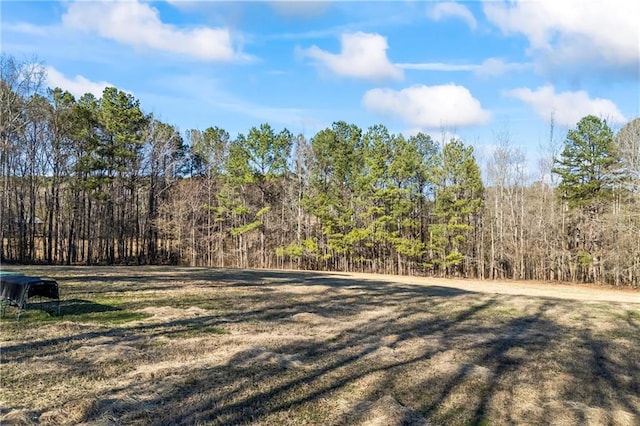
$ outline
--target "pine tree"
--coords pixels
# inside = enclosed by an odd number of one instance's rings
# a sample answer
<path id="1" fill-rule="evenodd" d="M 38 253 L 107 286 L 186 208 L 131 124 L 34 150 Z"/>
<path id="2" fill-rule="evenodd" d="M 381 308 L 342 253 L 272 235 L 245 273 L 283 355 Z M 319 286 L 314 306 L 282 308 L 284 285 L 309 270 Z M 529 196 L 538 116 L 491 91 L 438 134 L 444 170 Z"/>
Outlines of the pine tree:
<path id="1" fill-rule="evenodd" d="M 326 267 L 345 269 L 349 268 L 350 244 L 346 237 L 356 224 L 354 213 L 356 187 L 364 168 L 363 159 L 362 132 L 360 128 L 342 121 L 333 123 L 332 127 L 318 132 L 311 141 L 310 178 L 310 191 L 304 199 L 304 207 L 318 219 L 322 229 L 318 246 L 323 250 L 322 256 L 327 262 Z M 342 265 L 338 265 L 337 261 L 341 261 Z"/>
<path id="2" fill-rule="evenodd" d="M 607 199 L 612 195 L 613 170 L 618 161 L 615 152 L 613 133 L 605 121 L 590 114 L 579 121 L 576 129 L 570 130 L 567 134 L 564 148 L 559 159 L 555 159 L 555 167 L 551 170 L 560 177 L 560 183 L 558 189 L 562 198 L 572 207 L 580 207 L 590 205 L 594 208 L 598 208 L 593 204 Z"/>
<path id="3" fill-rule="evenodd" d="M 559 196 L 568 205 L 570 212 L 563 225 L 566 237 L 565 246 L 570 253 L 572 276 L 572 280 L 595 281 L 600 280 L 601 270 L 601 261 L 604 254 L 602 244 L 605 236 L 600 222 L 610 199 L 614 194 L 615 172 L 619 161 L 615 152 L 613 133 L 604 120 L 590 114 L 579 121 L 576 128 L 568 132 L 560 159 L 555 160 L 556 167 L 551 170 L 561 178 L 558 187 Z"/>
<path id="4" fill-rule="evenodd" d="M 484 187 L 481 180 L 480 170 L 473 155 L 473 148 L 465 146 L 461 141 L 455 139 L 444 146 L 441 159 L 434 172 L 436 179 L 436 192 L 435 211 L 436 223 L 431 226 L 431 236 L 430 247 L 433 253 L 432 267 L 442 275 L 449 275 L 463 273 L 467 270 L 464 266 L 465 261 L 469 260 L 473 253 L 469 243 L 469 238 L 483 206 Z"/>

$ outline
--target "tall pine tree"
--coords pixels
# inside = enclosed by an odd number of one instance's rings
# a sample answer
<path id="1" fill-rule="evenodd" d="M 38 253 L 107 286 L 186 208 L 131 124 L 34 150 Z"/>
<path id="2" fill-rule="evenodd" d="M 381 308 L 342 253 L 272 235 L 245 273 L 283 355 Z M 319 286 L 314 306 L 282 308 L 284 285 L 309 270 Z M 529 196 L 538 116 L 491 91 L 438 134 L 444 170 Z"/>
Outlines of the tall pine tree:
<path id="1" fill-rule="evenodd" d="M 444 146 L 440 163 L 436 167 L 434 172 L 436 183 L 435 218 L 436 223 L 431 226 L 431 235 L 430 248 L 432 252 L 431 266 L 441 275 L 458 275 L 473 268 L 464 268 L 466 262 L 471 261 L 474 256 L 473 250 L 474 246 L 469 240 L 475 225 L 479 222 L 478 218 L 483 206 L 484 187 L 481 180 L 480 170 L 473 155 L 473 147 L 465 146 L 463 142 L 454 139 Z"/>
<path id="2" fill-rule="evenodd" d="M 602 274 L 603 242 L 604 236 L 601 221 L 614 191 L 615 170 L 619 161 L 615 152 L 613 133 L 605 121 L 590 114 L 579 121 L 576 128 L 568 131 L 561 157 L 555 160 L 555 167 L 551 170 L 561 178 L 558 187 L 559 194 L 570 210 L 567 216 L 563 216 L 563 232 L 567 238 L 565 247 L 569 255 L 572 280 L 597 281 Z"/>
<path id="3" fill-rule="evenodd" d="M 559 159 L 555 159 L 555 166 L 552 171 L 560 176 L 560 183 L 558 187 L 563 200 L 567 201 L 570 207 L 578 207 L 590 205 L 595 208 L 594 203 L 607 199 L 612 194 L 613 170 L 618 161 L 615 152 L 615 147 L 613 133 L 605 121 L 590 114 L 582 119 L 577 123 L 577 128 L 569 131 L 566 138 L 564 148 Z"/>

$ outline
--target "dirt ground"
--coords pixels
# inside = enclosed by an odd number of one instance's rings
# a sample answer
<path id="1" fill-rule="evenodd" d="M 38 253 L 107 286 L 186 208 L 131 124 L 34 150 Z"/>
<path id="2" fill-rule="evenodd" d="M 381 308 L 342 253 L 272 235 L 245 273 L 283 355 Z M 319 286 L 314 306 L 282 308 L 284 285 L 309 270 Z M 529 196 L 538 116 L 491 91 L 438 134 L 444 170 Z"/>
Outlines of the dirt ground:
<path id="1" fill-rule="evenodd" d="M 0 422 L 4 424 L 67 424 L 132 425 L 203 424 L 308 425 L 548 424 L 567 425 L 640 425 L 640 291 L 545 283 L 479 281 L 314 272 L 154 267 L 13 267 L 7 269 L 58 279 L 61 291 L 60 317 L 45 312 L 53 306 L 50 302 L 32 304 L 16 321 L 14 310 L 8 309 L 0 327 Z"/>
<path id="2" fill-rule="evenodd" d="M 640 303 L 640 289 L 606 287 L 586 284 L 552 283 L 535 281 L 452 279 L 423 277 L 391 276 L 375 274 L 347 273 L 327 273 L 328 276 L 333 276 L 340 278 L 369 281 L 386 281 L 397 284 L 406 284 L 428 286 L 437 286 L 468 291 L 493 294 L 527 296 L 598 302 Z"/>

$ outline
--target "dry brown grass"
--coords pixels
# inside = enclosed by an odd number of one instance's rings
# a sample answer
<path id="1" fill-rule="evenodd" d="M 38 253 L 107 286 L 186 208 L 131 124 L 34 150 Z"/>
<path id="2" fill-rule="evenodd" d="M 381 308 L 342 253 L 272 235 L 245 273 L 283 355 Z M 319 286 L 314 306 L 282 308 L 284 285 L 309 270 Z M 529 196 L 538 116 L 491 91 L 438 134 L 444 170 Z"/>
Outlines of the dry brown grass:
<path id="1" fill-rule="evenodd" d="M 236 424 L 284 425 L 322 424 L 396 425 L 407 424 L 546 424 L 569 425 L 598 424 L 640 425 L 640 293 L 527 283 L 494 283 L 342 274 L 145 267 L 98 268 L 20 268 L 34 274 L 58 278 L 63 298 L 61 317 L 53 317 L 33 306 L 17 322 L 10 309 L 2 320 L 0 335 L 1 365 L 1 424 Z"/>

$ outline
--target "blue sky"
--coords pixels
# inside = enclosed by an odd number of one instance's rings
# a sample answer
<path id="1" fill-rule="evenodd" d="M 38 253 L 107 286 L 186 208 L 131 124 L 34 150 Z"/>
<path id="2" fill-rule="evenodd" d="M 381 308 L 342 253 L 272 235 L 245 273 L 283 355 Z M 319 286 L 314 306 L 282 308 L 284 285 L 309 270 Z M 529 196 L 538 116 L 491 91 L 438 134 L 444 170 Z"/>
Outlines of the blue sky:
<path id="1" fill-rule="evenodd" d="M 489 161 L 492 148 L 506 132 L 514 146 L 523 150 L 533 165 L 549 136 L 549 119 L 553 115 L 559 140 L 585 114 L 604 116 L 615 129 L 640 115 L 640 3 L 635 0 L 590 1 L 556 0 L 449 2 L 396 1 L 392 2 L 353 1 L 349 2 L 272 1 L 254 2 L 179 1 L 147 2 L 137 0 L 124 2 L 72 1 L 1 1 L 1 51 L 23 61 L 35 57 L 47 66 L 49 86 L 60 86 L 77 96 L 90 91 L 98 96 L 107 84 L 133 93 L 147 112 L 184 130 L 219 126 L 236 135 L 264 122 L 310 136 L 335 121 L 344 120 L 364 128 L 382 122 L 392 131 L 409 135 L 422 130 L 440 139 L 442 134 L 455 135 L 476 146 L 480 161 Z"/>

